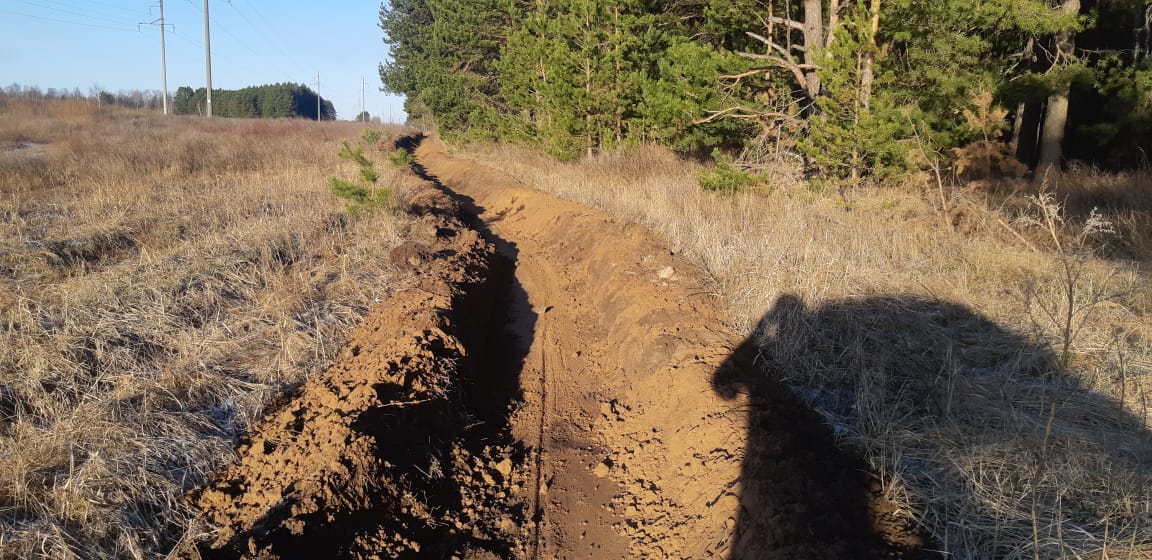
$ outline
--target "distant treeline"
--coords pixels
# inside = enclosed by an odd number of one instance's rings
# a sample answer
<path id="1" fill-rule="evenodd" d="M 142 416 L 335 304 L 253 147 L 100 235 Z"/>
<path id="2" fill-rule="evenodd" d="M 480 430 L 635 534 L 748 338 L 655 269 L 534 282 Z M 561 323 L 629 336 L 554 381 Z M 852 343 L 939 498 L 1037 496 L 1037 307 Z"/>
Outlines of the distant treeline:
<path id="1" fill-rule="evenodd" d="M 306 86 L 292 83 L 247 87 L 239 90 L 227 90 L 213 89 L 213 116 L 243 118 L 294 118 L 317 119 L 317 94 Z M 206 88 L 194 89 L 184 86 L 177 89 L 173 102 L 173 113 L 180 115 L 202 115 L 206 107 Z M 336 120 L 336 110 L 331 102 L 320 97 L 321 120 Z"/>
<path id="2" fill-rule="evenodd" d="M 24 86 L 17 83 L 13 83 L 0 90 L 0 99 L 65 100 L 80 100 L 94 103 L 100 105 L 113 105 L 136 109 L 160 110 L 162 106 L 162 93 L 157 90 L 122 90 L 115 93 L 102 90 L 97 86 L 90 87 L 86 93 L 81 91 L 78 87 L 70 90 L 65 88 L 50 88 L 42 89 L 37 86 Z"/>

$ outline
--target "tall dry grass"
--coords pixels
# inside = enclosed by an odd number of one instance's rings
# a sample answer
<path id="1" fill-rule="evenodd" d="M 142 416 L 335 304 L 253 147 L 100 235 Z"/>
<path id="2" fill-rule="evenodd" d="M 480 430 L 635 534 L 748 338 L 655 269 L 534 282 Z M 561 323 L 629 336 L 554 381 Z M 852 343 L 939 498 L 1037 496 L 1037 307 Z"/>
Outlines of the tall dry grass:
<path id="1" fill-rule="evenodd" d="M 6 120 L 12 121 L 5 128 L 5 134 L 18 133 L 20 129 L 27 126 L 36 129 L 43 125 L 45 119 L 60 123 L 64 121 L 81 122 L 103 117 L 126 114 L 129 110 L 116 106 L 102 105 L 95 100 L 77 99 L 39 99 L 19 97 L 10 97 L 0 92 L 0 112 Z"/>
<path id="2" fill-rule="evenodd" d="M 1094 210 L 1098 211 L 1112 223 L 1118 234 L 1107 249 L 1109 255 L 1146 261 L 1152 260 L 1152 169 L 1114 173 L 1107 173 L 1091 167 L 1074 166 L 1066 172 L 1050 177 L 1045 186 L 1064 207 L 1068 215 L 1082 221 Z"/>
<path id="3" fill-rule="evenodd" d="M 60 113 L 29 111 L 0 113 L 0 387 L 0 558 L 162 558 L 184 541 L 195 523 L 181 495 L 233 458 L 233 438 L 309 374 L 327 367 L 351 327 L 403 277 L 386 258 L 403 237 L 409 220 L 388 211 L 350 220 L 328 190 L 329 176 L 355 176 L 355 166 L 336 157 L 340 140 L 358 138 L 363 126 L 345 123 L 242 121 L 169 118 L 125 111 L 81 111 L 61 104 Z"/>
<path id="4" fill-rule="evenodd" d="M 488 146 L 462 155 L 507 170 L 527 184 L 600 208 L 663 233 L 673 249 L 692 258 L 710 277 L 736 328 L 760 338 L 765 365 L 827 417 L 845 443 L 863 452 L 880 476 L 886 494 L 926 530 L 951 559 L 1152 558 L 1152 440 L 1149 407 L 1152 400 L 1152 286 L 1142 261 L 1106 260 L 1093 255 L 1103 238 L 1076 235 L 1083 223 L 1064 210 L 1046 222 L 1044 205 L 1064 197 L 990 210 L 986 204 L 949 193 L 946 212 L 933 203 L 939 195 L 876 187 L 842 196 L 816 192 L 787 172 L 775 173 L 776 181 L 756 194 L 723 195 L 702 191 L 696 178 L 700 169 L 661 149 L 643 148 L 567 164 L 515 146 Z"/>

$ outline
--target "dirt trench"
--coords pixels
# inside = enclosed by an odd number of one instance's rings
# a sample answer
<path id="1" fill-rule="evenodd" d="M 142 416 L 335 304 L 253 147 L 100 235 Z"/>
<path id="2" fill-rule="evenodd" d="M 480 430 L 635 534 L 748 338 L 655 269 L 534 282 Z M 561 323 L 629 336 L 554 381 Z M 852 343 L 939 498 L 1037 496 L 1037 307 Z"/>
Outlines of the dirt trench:
<path id="1" fill-rule="evenodd" d="M 398 263 L 420 269 L 419 284 L 397 292 L 369 315 L 331 370 L 309 382 L 290 403 L 260 423 L 239 447 L 241 461 L 191 497 L 219 530 L 199 551 L 210 558 L 485 558 L 524 559 L 871 558 L 916 556 L 904 549 L 917 544 L 910 532 L 889 522 L 862 461 L 838 451 L 822 420 L 756 367 L 757 345 L 727 330 L 698 273 L 651 232 L 595 210 L 529 189 L 495 170 L 450 158 L 436 140 L 409 139 L 427 188 L 415 198 L 422 222 L 413 241 L 393 254 Z"/>

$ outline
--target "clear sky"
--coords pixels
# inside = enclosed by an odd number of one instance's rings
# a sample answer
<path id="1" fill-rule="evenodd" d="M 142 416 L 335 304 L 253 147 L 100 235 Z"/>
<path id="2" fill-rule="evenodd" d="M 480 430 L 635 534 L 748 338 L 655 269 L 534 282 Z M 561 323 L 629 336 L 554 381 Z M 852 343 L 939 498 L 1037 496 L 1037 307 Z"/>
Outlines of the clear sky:
<path id="1" fill-rule="evenodd" d="M 305 83 L 314 90 L 319 73 L 321 95 L 334 103 L 339 119 L 353 119 L 360 110 L 362 80 L 366 80 L 365 107 L 372 115 L 403 122 L 402 98 L 381 93 L 377 67 L 388 54 L 377 25 L 380 0 L 341 0 L 330 2 L 291 0 L 209 0 L 213 89 L 231 89 L 281 82 Z M 75 86 L 87 94 L 94 85 L 106 91 L 161 89 L 160 27 L 148 24 L 159 17 L 158 0 L 0 0 L 0 88 L 12 84 L 72 90 Z M 165 0 L 164 5 L 167 33 L 167 77 L 170 96 L 179 86 L 204 87 L 205 81 L 203 0 Z"/>

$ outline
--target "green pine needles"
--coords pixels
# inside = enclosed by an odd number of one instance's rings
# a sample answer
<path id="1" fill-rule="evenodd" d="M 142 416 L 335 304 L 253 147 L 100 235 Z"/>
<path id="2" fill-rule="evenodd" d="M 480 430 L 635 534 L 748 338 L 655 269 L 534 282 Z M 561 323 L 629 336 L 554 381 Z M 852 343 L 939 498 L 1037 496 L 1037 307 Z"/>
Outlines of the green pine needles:
<path id="1" fill-rule="evenodd" d="M 1084 2 L 1077 0 L 815 0 L 674 2 L 566 0 L 531 2 L 500 0 L 391 0 L 380 10 L 380 24 L 390 57 L 378 70 L 385 91 L 404 95 L 409 120 L 451 141 L 494 140 L 534 143 L 563 160 L 654 142 L 703 160 L 714 147 L 739 157 L 751 167 L 787 160 L 801 163 L 805 176 L 835 185 L 876 184 L 923 170 L 913 150 L 922 140 L 939 147 L 941 167 L 954 168 L 954 151 L 976 140 L 963 115 L 978 92 L 991 92 L 994 105 L 1003 109 L 1000 133 L 978 140 L 1033 166 L 1040 147 L 1062 144 L 1064 158 L 1136 168 L 1152 148 L 1152 96 L 1148 95 L 1152 62 L 1146 25 L 1133 46 L 1132 33 L 1144 14 L 1132 1 Z M 1073 108 L 1044 136 L 1049 96 L 1062 92 Z"/>
<path id="2" fill-rule="evenodd" d="M 702 188 L 719 193 L 732 194 L 750 189 L 762 183 L 763 177 L 740 168 L 735 163 L 732 157 L 723 154 L 717 149 L 711 153 L 716 165 L 710 170 L 700 173 L 697 178 Z"/>
<path id="3" fill-rule="evenodd" d="M 376 144 L 382 136 L 380 132 L 369 129 L 364 132 L 360 143 L 354 147 L 347 141 L 343 142 L 337 155 L 358 165 L 357 177 L 354 182 L 334 177 L 329 179 L 330 189 L 334 195 L 345 201 L 347 213 L 353 217 L 382 208 L 388 207 L 390 203 L 391 189 L 375 186 L 381 177 L 375 169 L 373 162 L 364 155 L 365 148 Z"/>
<path id="4" fill-rule="evenodd" d="M 390 163 L 397 168 L 401 168 L 409 166 L 415 162 L 415 158 L 408 150 L 399 149 L 388 154 L 387 157 Z"/>

